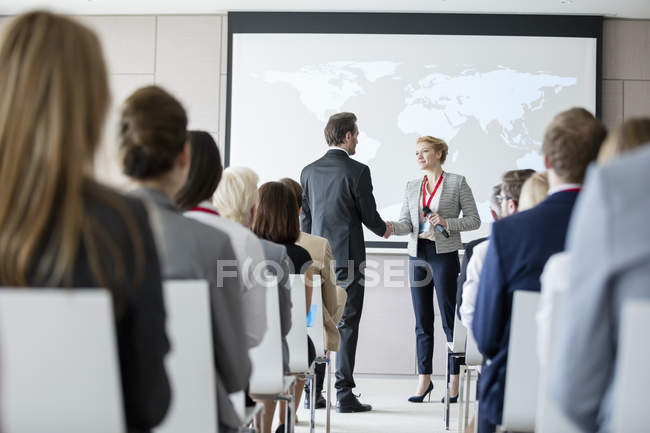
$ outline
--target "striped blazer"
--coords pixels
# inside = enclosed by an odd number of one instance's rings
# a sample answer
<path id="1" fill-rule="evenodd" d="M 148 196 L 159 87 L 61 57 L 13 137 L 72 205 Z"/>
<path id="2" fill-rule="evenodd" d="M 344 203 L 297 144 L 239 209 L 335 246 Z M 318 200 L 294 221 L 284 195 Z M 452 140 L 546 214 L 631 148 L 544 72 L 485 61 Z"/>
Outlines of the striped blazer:
<path id="1" fill-rule="evenodd" d="M 462 248 L 460 232 L 479 229 L 481 223 L 476 204 L 471 190 L 464 176 L 452 173 L 444 172 L 438 213 L 447 221 L 449 238 L 445 237 L 435 230 L 436 253 L 446 253 L 456 251 Z M 418 239 L 420 203 L 422 198 L 423 177 L 418 179 L 407 182 L 404 200 L 398 222 L 392 222 L 396 235 L 409 235 L 408 246 L 408 254 L 413 257 L 417 257 L 417 245 Z M 462 210 L 463 216 L 458 218 Z"/>

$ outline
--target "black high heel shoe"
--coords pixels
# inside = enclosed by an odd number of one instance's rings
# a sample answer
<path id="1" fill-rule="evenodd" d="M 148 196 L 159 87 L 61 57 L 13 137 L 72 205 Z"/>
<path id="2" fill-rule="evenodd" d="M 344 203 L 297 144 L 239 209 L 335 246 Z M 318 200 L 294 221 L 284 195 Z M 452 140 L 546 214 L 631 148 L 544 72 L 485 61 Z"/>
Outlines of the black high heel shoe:
<path id="1" fill-rule="evenodd" d="M 433 384 L 431 381 L 427 389 L 422 396 L 412 396 L 408 398 L 408 401 L 411 402 L 418 403 L 422 403 L 424 399 L 428 394 L 428 401 L 430 401 L 431 395 L 430 396 L 432 389 L 433 391 Z"/>

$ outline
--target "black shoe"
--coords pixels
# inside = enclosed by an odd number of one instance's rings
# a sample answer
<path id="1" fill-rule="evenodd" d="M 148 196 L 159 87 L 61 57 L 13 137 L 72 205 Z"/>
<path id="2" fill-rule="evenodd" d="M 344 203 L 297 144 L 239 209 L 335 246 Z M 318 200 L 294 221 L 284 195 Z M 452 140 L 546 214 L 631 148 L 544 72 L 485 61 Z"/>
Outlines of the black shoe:
<path id="1" fill-rule="evenodd" d="M 371 411 L 373 406 L 367 404 L 363 404 L 358 400 L 356 396 L 352 395 L 351 396 L 342 401 L 337 401 L 336 413 L 351 413 Z"/>
<path id="2" fill-rule="evenodd" d="M 419 395 L 409 397 L 407 401 L 417 403 L 422 403 L 424 399 L 428 396 L 430 402 L 431 394 L 431 393 L 433 389 L 433 384 L 431 381 L 429 385 L 422 396 L 417 396 Z"/>
<path id="3" fill-rule="evenodd" d="M 449 402 L 450 404 L 457 403 L 458 397 L 458 395 L 454 396 L 456 397 L 451 397 L 449 398 Z M 441 400 L 441 403 L 445 404 L 445 398 L 444 396 Z"/>
<path id="4" fill-rule="evenodd" d="M 284 433 L 285 431 L 285 425 L 283 424 L 281 424 L 276 428 L 275 433 Z"/>
<path id="5" fill-rule="evenodd" d="M 315 409 L 319 409 L 326 408 L 326 400 L 323 396 L 321 392 L 317 392 L 316 395 L 316 402 Z M 305 409 L 310 409 L 310 393 L 305 390 L 306 391 L 305 395 L 304 406 Z"/>

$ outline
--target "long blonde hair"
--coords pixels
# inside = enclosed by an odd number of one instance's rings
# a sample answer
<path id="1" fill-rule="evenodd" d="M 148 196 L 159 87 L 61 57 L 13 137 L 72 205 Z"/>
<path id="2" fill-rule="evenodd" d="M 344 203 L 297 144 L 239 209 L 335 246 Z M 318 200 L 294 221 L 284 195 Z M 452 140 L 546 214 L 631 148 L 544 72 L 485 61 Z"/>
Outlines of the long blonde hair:
<path id="1" fill-rule="evenodd" d="M 16 17 L 5 27 L 0 44 L 0 249 L 0 283 L 6 285 L 29 285 L 31 272 L 36 271 L 36 282 L 48 276 L 47 284 L 71 284 L 76 257 L 82 244 L 94 275 L 100 281 L 106 275 L 99 259 L 99 241 L 109 254 L 120 254 L 113 242 L 106 242 L 106 235 L 97 224 L 85 216 L 83 195 L 88 193 L 110 200 L 110 196 L 90 180 L 88 172 L 92 156 L 99 142 L 109 101 L 107 74 L 100 43 L 92 31 L 70 18 L 42 11 L 35 11 Z"/>
<path id="2" fill-rule="evenodd" d="M 650 117 L 632 118 L 627 120 L 612 131 L 607 136 L 601 147 L 598 157 L 598 163 L 602 165 L 614 160 L 622 154 L 633 150 L 645 144 L 650 143 Z"/>

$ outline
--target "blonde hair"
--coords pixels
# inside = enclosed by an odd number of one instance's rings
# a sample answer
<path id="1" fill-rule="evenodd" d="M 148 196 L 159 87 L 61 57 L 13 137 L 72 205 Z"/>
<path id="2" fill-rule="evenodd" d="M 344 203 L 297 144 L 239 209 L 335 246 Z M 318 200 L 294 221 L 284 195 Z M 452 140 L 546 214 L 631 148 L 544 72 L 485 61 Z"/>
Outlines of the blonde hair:
<path id="1" fill-rule="evenodd" d="M 441 152 L 440 162 L 441 166 L 446 160 L 448 153 L 448 147 L 447 143 L 443 140 L 435 137 L 429 136 L 423 136 L 418 138 L 415 144 L 424 143 L 431 147 L 435 152 Z"/>
<path id="2" fill-rule="evenodd" d="M 84 193 L 111 202 L 111 194 L 91 181 L 87 172 L 101 136 L 104 119 L 109 102 L 107 74 L 100 44 L 95 34 L 83 25 L 67 17 L 46 12 L 37 11 L 17 16 L 5 27 L 0 46 L 0 186 L 0 284 L 18 286 L 29 285 L 28 276 L 33 269 L 39 284 L 49 275 L 47 284 L 71 284 L 79 248 L 84 249 L 94 276 L 102 286 L 109 273 L 99 256 L 100 247 L 118 261 L 111 274 L 122 276 L 124 268 L 119 265 L 121 258 L 119 249 L 96 222 L 86 216 L 84 206 Z"/>
<path id="3" fill-rule="evenodd" d="M 626 121 L 620 125 L 609 134 L 603 144 L 598 155 L 598 163 L 603 164 L 607 163 L 624 153 L 635 149 L 642 145 L 650 142 L 650 118 L 646 117 L 640 118 L 633 118 Z"/>
<path id="4" fill-rule="evenodd" d="M 548 175 L 546 171 L 542 173 L 535 173 L 525 181 L 522 187 L 518 207 L 518 211 L 523 211 L 531 208 L 542 202 L 547 196 L 549 188 Z"/>
<path id="5" fill-rule="evenodd" d="M 245 167 L 228 167 L 224 171 L 220 182 L 213 196 L 213 203 L 221 215 L 250 228 L 251 222 L 251 211 L 255 206 L 258 200 L 259 195 L 257 185 L 259 181 L 259 177 L 252 169 Z"/>

